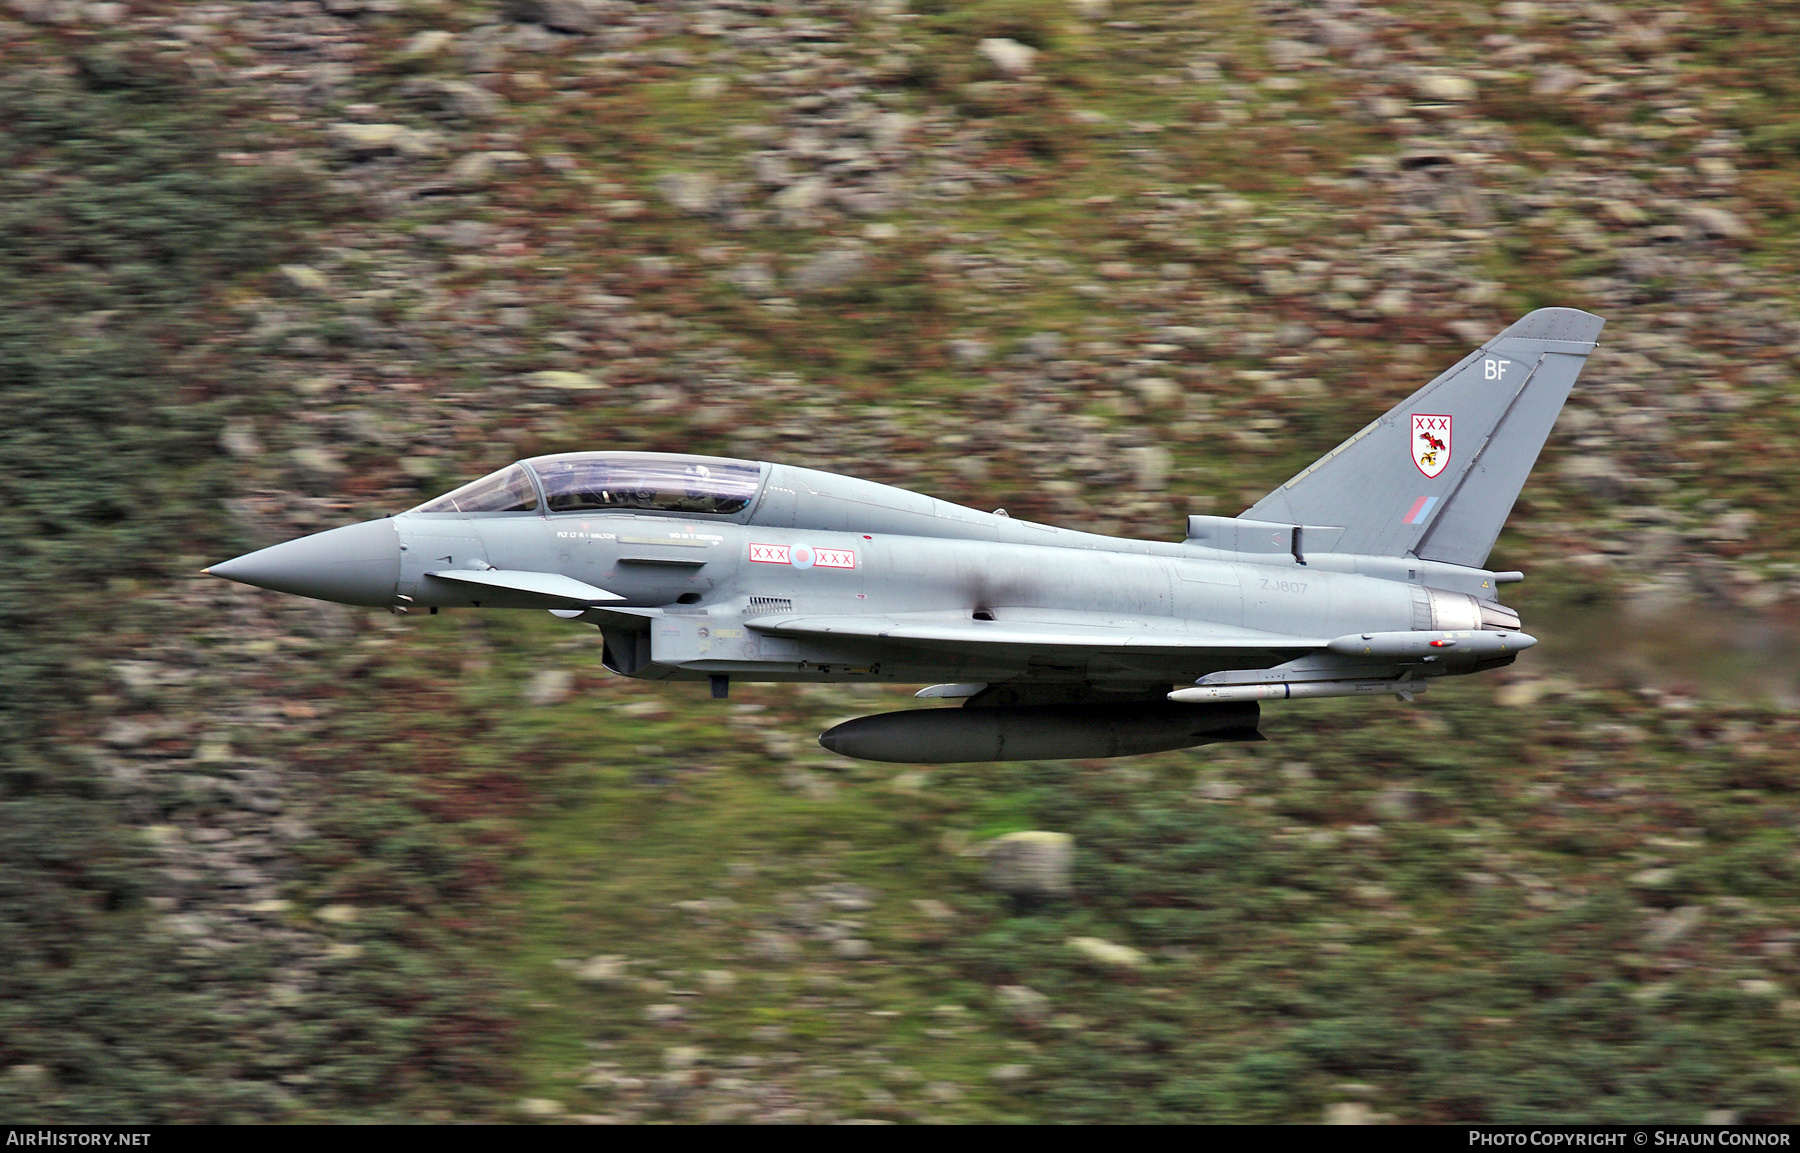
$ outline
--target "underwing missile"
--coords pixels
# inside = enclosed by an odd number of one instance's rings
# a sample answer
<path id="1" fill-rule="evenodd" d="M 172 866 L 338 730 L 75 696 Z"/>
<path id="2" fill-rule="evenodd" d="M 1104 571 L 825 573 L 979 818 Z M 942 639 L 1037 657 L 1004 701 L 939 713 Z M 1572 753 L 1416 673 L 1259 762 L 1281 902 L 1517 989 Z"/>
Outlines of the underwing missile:
<path id="1" fill-rule="evenodd" d="M 1169 701 L 1192 704 L 1392 694 L 1411 699 L 1411 695 L 1424 692 L 1427 687 L 1422 681 L 1394 679 L 1320 681 L 1288 683 L 1201 685 L 1174 691 L 1168 694 Z"/>

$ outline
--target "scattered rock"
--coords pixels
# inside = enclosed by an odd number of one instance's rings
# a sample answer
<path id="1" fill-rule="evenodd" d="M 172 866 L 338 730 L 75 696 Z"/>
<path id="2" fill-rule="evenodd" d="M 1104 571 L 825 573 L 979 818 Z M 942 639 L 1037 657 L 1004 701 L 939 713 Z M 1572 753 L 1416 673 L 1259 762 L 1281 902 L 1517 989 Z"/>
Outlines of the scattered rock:
<path id="1" fill-rule="evenodd" d="M 451 183 L 460 188 L 478 188 L 488 183 L 494 171 L 493 155 L 488 152 L 474 152 L 458 158 L 447 171 L 446 176 Z"/>
<path id="2" fill-rule="evenodd" d="M 999 986 L 995 991 L 997 1004 L 1003 1015 L 1022 1024 L 1033 1025 L 1041 1023 L 1049 1017 L 1051 1007 L 1049 998 L 1037 990 L 1021 985 Z"/>
<path id="3" fill-rule="evenodd" d="M 984 363 L 989 357 L 992 347 L 989 342 L 970 338 L 959 338 L 947 342 L 946 350 L 954 362 L 963 367 L 973 367 Z"/>
<path id="4" fill-rule="evenodd" d="M 663 1062 L 665 1067 L 671 1069 L 690 1069 L 700 1064 L 706 1056 L 706 1050 L 699 1046 L 684 1045 L 667 1047 L 663 1053 Z"/>
<path id="5" fill-rule="evenodd" d="M 610 986 L 622 985 L 628 981 L 628 959 L 618 955 L 596 955 L 580 963 L 573 971 L 574 978 L 587 983 Z"/>
<path id="6" fill-rule="evenodd" d="M 1599 497 L 1614 500 L 1625 495 L 1630 478 L 1623 468 L 1611 457 L 1595 452 L 1584 452 L 1565 458 L 1558 467 L 1558 473 L 1566 481 Z"/>
<path id="7" fill-rule="evenodd" d="M 1393 1119 L 1392 1115 L 1378 1112 L 1364 1101 L 1334 1102 L 1325 1107 L 1323 1119 L 1324 1123 L 1330 1125 L 1370 1125 L 1391 1123 Z"/>
<path id="8" fill-rule="evenodd" d="M 1479 92 L 1475 82 L 1467 77 L 1443 72 L 1425 72 L 1415 78 L 1413 85 L 1415 93 L 1421 98 L 1429 101 L 1464 102 L 1474 100 Z"/>
<path id="9" fill-rule="evenodd" d="M 716 183 L 710 174 L 699 172 L 671 172 L 657 178 L 656 187 L 668 203 L 679 210 L 690 215 L 703 216 L 712 214 L 717 206 Z"/>
<path id="10" fill-rule="evenodd" d="M 1126 457 L 1131 463 L 1136 487 L 1139 492 L 1156 492 L 1163 489 L 1173 464 L 1173 458 L 1168 449 L 1158 445 L 1132 447 L 1126 450 Z"/>
<path id="11" fill-rule="evenodd" d="M 977 44 L 977 51 L 1001 71 L 1011 75 L 1021 75 L 1030 72 L 1038 53 L 1037 49 L 1009 38 L 987 38 Z"/>
<path id="12" fill-rule="evenodd" d="M 1742 219 L 1731 212 L 1715 205 L 1699 203 L 1682 204 L 1682 211 L 1693 224 L 1707 236 L 1728 239 L 1742 239 L 1751 235 L 1751 229 Z"/>
<path id="13" fill-rule="evenodd" d="M 824 177 L 809 177 L 794 182 L 773 197 L 771 202 L 782 214 L 783 222 L 792 227 L 815 227 L 819 223 L 816 210 L 825 203 L 830 193 L 830 185 Z"/>
<path id="14" fill-rule="evenodd" d="M 525 689 L 524 698 L 528 705 L 540 707 L 560 704 L 569 698 L 574 684 L 574 674 L 567 669 L 543 669 L 536 673 Z"/>
<path id="15" fill-rule="evenodd" d="M 1504 708 L 1528 708 L 1535 704 L 1549 692 L 1551 687 L 1549 682 L 1542 679 L 1521 677 L 1498 687 L 1494 695 L 1495 703 Z"/>
<path id="16" fill-rule="evenodd" d="M 1151 961 L 1148 955 L 1133 947 L 1112 942 L 1096 937 L 1076 937 L 1068 940 L 1067 944 L 1087 959 L 1107 968 L 1138 970 L 1147 967 Z"/>
<path id="17" fill-rule="evenodd" d="M 942 901 L 926 898 L 913 900 L 913 905 L 921 914 L 935 921 L 946 921 L 953 920 L 956 916 L 955 911 Z"/>
<path id="18" fill-rule="evenodd" d="M 345 466 L 337 453 L 322 446 L 301 446 L 290 450 L 289 458 L 298 468 L 317 477 L 329 478 L 341 475 L 345 470 Z"/>
<path id="19" fill-rule="evenodd" d="M 532 387 L 564 391 L 586 391 L 600 389 L 605 386 L 587 373 L 564 370 L 544 370 L 527 375 L 524 382 Z"/>
<path id="20" fill-rule="evenodd" d="M 1417 797 L 1413 791 L 1403 786 L 1394 785 L 1383 789 L 1371 802 L 1370 808 L 1373 815 L 1382 821 L 1412 821 L 1419 817 L 1419 807 Z"/>
<path id="21" fill-rule="evenodd" d="M 958 1100 L 964 1095 L 964 1091 L 961 1087 L 949 1082 L 936 1081 L 928 1083 L 925 1087 L 926 1096 L 932 1101 L 940 1103 L 948 1103 Z"/>
<path id="22" fill-rule="evenodd" d="M 1397 317 L 1405 315 L 1412 311 L 1413 303 L 1410 296 L 1406 290 L 1398 287 L 1390 287 L 1382 290 L 1370 299 L 1369 307 L 1379 314 L 1386 317 Z"/>
<path id="23" fill-rule="evenodd" d="M 612 6 L 611 0 L 505 0 L 505 15 L 516 21 L 535 23 L 559 31 L 569 33 L 590 33 L 598 29 Z"/>
<path id="24" fill-rule="evenodd" d="M 750 947 L 753 955 L 765 960 L 785 963 L 798 959 L 801 953 L 800 946 L 793 938 L 785 934 L 764 929 L 753 934 Z"/>
<path id="25" fill-rule="evenodd" d="M 254 424 L 249 420 L 242 418 L 233 418 L 227 422 L 220 436 L 219 445 L 227 454 L 240 459 L 250 459 L 261 455 L 264 450 L 261 442 L 256 435 Z"/>
<path id="26" fill-rule="evenodd" d="M 454 34 L 443 30 L 425 30 L 417 33 L 407 41 L 400 51 L 400 58 L 410 60 L 427 59 L 438 54 L 451 45 L 455 39 Z"/>
<path id="27" fill-rule="evenodd" d="M 1068 834 L 1043 831 L 1025 831 L 1005 835 L 988 842 L 982 850 L 987 862 L 985 881 L 989 887 L 1025 900 L 1065 897 L 1073 893 L 1074 838 Z"/>
<path id="28" fill-rule="evenodd" d="M 1183 396 L 1178 383 L 1166 377 L 1149 376 L 1133 378 L 1130 385 L 1145 405 L 1154 408 L 1168 408 L 1179 402 Z"/>
<path id="29" fill-rule="evenodd" d="M 792 280 L 796 290 L 803 293 L 826 291 L 842 287 L 862 275 L 869 266 L 868 257 L 860 251 L 849 249 L 839 249 L 819 254 L 802 265 L 794 274 Z"/>
<path id="30" fill-rule="evenodd" d="M 492 119 L 500 113 L 502 105 L 499 96 L 472 82 L 436 77 L 412 79 L 401 86 L 399 93 L 429 111 L 435 111 L 445 118 L 477 121 Z"/>
<path id="31" fill-rule="evenodd" d="M 1534 95 L 1553 98 L 1563 96 L 1588 82 L 1590 78 L 1587 73 L 1561 62 L 1551 62 L 1538 69 L 1531 84 L 1531 90 Z"/>
<path id="32" fill-rule="evenodd" d="M 394 155 L 409 158 L 430 156 L 441 150 L 442 142 L 438 134 L 391 123 L 369 123 L 341 122 L 329 126 L 329 137 L 339 150 L 356 160 L 364 160 L 383 155 Z"/>
<path id="33" fill-rule="evenodd" d="M 1650 951 L 1660 951 L 1682 940 L 1701 924 L 1705 916 L 1704 906 L 1690 905 L 1676 908 L 1667 914 L 1654 920 L 1643 938 L 1643 947 Z"/>
<path id="34" fill-rule="evenodd" d="M 747 295 L 755 297 L 765 297 L 773 295 L 778 287 L 773 273 L 767 264 L 761 261 L 748 261 L 734 267 L 723 275 L 723 279 Z"/>
<path id="35" fill-rule="evenodd" d="M 323 273 L 312 267 L 305 265 L 290 265 L 282 265 L 280 270 L 285 279 L 295 287 L 308 292 L 325 292 L 329 286 L 329 281 Z"/>
<path id="36" fill-rule="evenodd" d="M 1208 779 L 1195 784 L 1195 793 L 1204 799 L 1210 801 L 1229 801 L 1241 796 L 1244 791 L 1243 786 L 1233 781 L 1218 779 Z"/>

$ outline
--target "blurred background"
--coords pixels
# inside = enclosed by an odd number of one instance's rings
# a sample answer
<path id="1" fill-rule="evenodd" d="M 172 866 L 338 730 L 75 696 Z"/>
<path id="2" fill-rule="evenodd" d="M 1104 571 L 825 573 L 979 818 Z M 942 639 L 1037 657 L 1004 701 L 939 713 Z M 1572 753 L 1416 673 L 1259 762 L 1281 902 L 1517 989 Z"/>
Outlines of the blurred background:
<path id="1" fill-rule="evenodd" d="M 0 1112 L 16 1121 L 479 1120 L 1316 1121 L 1800 1121 L 1800 763 L 1796 756 L 1800 318 L 1800 10 L 1768 3 L 1147 0 L 3 0 L 0 19 Z M 1544 644 L 1503 673 L 1399 702 L 1270 704 L 1262 744 L 1107 761 L 898 768 L 834 758 L 811 735 L 844 717 L 905 705 L 906 689 L 743 685 L 728 703 L 607 675 L 595 634 L 532 612 L 396 618 L 205 579 L 203 565 L 303 533 L 400 510 L 523 455 L 580 448 L 691 451 L 800 463 L 1076 528 L 1178 540 L 1188 512 L 1233 515 L 1523 313 L 1544 304 L 1587 308 L 1610 322 L 1492 561 L 1530 574 L 1509 598 Z"/>

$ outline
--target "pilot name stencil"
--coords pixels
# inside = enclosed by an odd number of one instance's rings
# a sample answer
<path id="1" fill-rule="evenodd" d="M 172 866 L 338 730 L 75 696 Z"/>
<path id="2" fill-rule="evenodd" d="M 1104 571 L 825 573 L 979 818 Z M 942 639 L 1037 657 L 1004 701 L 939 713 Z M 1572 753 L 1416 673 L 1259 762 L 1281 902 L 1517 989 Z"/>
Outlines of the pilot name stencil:
<path id="1" fill-rule="evenodd" d="M 782 564 L 800 568 L 825 568 L 851 570 L 856 569 L 856 556 L 854 550 L 842 549 L 816 548 L 804 544 L 786 545 L 751 543 L 749 547 L 749 560 L 758 563 Z"/>

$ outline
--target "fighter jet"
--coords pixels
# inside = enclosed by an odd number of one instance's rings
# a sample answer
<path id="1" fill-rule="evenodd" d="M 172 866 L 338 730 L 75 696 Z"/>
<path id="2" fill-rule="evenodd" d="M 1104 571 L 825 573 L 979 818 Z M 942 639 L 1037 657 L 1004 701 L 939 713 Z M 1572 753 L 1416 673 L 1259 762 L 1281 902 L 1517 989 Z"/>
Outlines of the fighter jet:
<path id="1" fill-rule="evenodd" d="M 212 566 L 210 575 L 302 596 L 414 614 L 454 608 L 546 610 L 574 624 L 598 627 L 605 668 L 638 679 L 709 682 L 713 698 L 727 697 L 731 681 L 928 683 L 918 697 L 962 703 L 856 718 L 822 733 L 822 746 L 853 758 L 920 763 L 1118 756 L 1259 738 L 1259 701 L 1388 693 L 1409 700 L 1438 678 L 1503 667 L 1536 642 L 1496 594 L 1523 574 L 1486 568 L 1489 553 L 1604 322 L 1580 310 L 1547 307 L 1525 316 L 1236 517 L 1189 515 L 1182 543 L 1112 538 L 979 511 L 870 481 L 790 465 L 693 455 L 616 451 L 573 452 L 525 459 L 405 512 L 296 539 Z"/>

